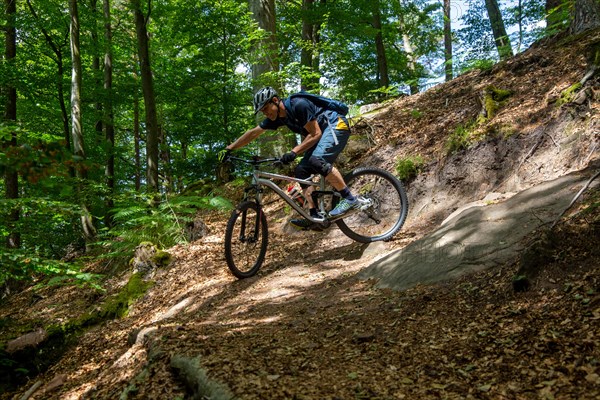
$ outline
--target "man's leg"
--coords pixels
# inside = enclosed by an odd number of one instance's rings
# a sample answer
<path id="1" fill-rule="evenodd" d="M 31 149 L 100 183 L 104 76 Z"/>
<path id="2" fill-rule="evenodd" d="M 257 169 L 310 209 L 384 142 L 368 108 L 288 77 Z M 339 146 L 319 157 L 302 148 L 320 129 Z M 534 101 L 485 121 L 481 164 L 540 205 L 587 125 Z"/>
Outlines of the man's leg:
<path id="1" fill-rule="evenodd" d="M 347 186 L 346 185 L 342 176 L 338 169 L 334 166 L 331 171 L 325 178 L 328 183 L 333 186 L 335 190 L 339 191 L 345 188 Z"/>

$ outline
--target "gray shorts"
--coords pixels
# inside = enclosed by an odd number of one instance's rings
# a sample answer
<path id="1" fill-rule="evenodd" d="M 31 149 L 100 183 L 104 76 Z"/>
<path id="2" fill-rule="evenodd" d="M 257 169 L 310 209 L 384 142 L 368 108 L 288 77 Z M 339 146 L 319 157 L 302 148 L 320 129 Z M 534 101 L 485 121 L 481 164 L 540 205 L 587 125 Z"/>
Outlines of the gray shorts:
<path id="1" fill-rule="evenodd" d="M 325 122 L 321 124 L 322 134 L 320 141 L 312 148 L 306 151 L 300 164 L 306 168 L 310 166 L 309 159 L 312 156 L 321 158 L 328 163 L 333 164 L 348 142 L 350 134 L 349 124 L 345 116 L 341 116 L 334 112 L 331 112 Z"/>

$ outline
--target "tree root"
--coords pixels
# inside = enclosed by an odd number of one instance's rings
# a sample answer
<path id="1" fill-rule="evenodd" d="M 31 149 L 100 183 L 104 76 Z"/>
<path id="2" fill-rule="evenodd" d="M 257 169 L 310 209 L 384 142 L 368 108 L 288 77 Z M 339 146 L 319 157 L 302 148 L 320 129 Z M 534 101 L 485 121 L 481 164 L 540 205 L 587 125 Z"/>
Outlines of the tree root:
<path id="1" fill-rule="evenodd" d="M 38 381 L 34 383 L 31 388 L 26 391 L 20 398 L 19 400 L 28 400 L 37 390 L 42 384 L 42 381 Z"/>
<path id="2" fill-rule="evenodd" d="M 234 398 L 227 387 L 217 382 L 209 380 L 204 369 L 200 368 L 199 358 L 191 358 L 178 355 L 175 355 L 171 358 L 170 365 L 176 372 L 192 393 L 192 399 L 195 400 L 209 399 L 214 400 L 229 400 Z"/>
<path id="3" fill-rule="evenodd" d="M 590 185 L 599 175 L 600 177 L 600 171 L 599 171 L 593 176 L 592 176 L 584 186 L 576 195 L 571 202 L 561 213 L 554 222 L 550 228 L 550 230 L 552 230 L 560 220 L 563 216 L 574 204 L 577 200 Z"/>

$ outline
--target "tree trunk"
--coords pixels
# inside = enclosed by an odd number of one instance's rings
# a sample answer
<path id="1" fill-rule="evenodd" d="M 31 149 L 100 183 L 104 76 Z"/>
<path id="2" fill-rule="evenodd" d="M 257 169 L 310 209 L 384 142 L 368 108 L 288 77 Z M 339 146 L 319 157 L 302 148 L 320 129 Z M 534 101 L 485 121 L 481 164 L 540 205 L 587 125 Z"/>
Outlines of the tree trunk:
<path id="1" fill-rule="evenodd" d="M 32 15 L 37 22 L 45 38 L 46 42 L 55 54 L 56 58 L 55 62 L 57 66 L 56 83 L 57 96 L 61 112 L 61 116 L 63 124 L 63 135 L 65 143 L 65 148 L 68 152 L 72 152 L 71 143 L 71 132 L 69 122 L 69 117 L 64 94 L 64 67 L 63 46 L 56 45 L 49 32 L 45 28 L 32 5 L 30 0 L 27 1 L 28 6 Z M 75 177 L 75 171 L 73 167 L 69 165 L 69 174 L 71 177 Z"/>
<path id="2" fill-rule="evenodd" d="M 77 0 L 69 0 L 70 22 L 70 42 L 72 61 L 72 69 L 71 90 L 72 136 L 74 150 L 74 154 L 79 158 L 76 170 L 79 179 L 80 191 L 80 196 L 82 196 L 81 192 L 82 186 L 86 180 L 87 176 L 86 168 L 84 163 L 85 159 L 85 149 L 82 125 L 81 106 L 81 84 L 82 80 L 81 71 L 82 71 L 80 49 L 80 30 Z M 82 210 L 81 221 L 86 243 L 88 243 L 94 239 L 96 235 L 96 231 L 93 225 L 91 213 L 88 206 L 82 200 Z"/>
<path id="3" fill-rule="evenodd" d="M 378 88 L 387 88 L 389 85 L 389 78 L 387 60 L 383 39 L 382 28 L 380 4 L 379 0 L 372 1 L 373 9 L 373 26 L 377 32 L 375 39 L 377 60 L 378 84 Z"/>
<path id="4" fill-rule="evenodd" d="M 447 82 L 453 79 L 452 39 L 451 20 L 451 0 L 444 0 L 443 6 L 444 10 L 444 44 L 445 52 L 444 50 L 445 62 L 445 78 L 446 82 Z"/>
<path id="5" fill-rule="evenodd" d="M 402 0 L 400 0 L 400 13 L 398 16 L 398 20 L 401 36 L 402 34 L 404 52 L 405 52 L 407 57 L 408 63 L 408 68 L 411 74 L 411 79 L 409 84 L 410 90 L 411 95 L 417 94 L 419 91 L 418 79 L 419 77 L 416 69 L 417 61 L 415 57 L 408 30 L 404 17 L 403 13 Z"/>
<path id="6" fill-rule="evenodd" d="M 573 9 L 573 16 L 570 28 L 570 34 L 578 34 L 587 30 L 596 28 L 600 26 L 600 0 L 575 0 L 575 5 Z"/>
<path id="7" fill-rule="evenodd" d="M 104 88 L 105 92 L 104 115 L 104 127 L 105 139 L 107 147 L 107 156 L 105 172 L 106 182 L 109 190 L 109 194 L 106 203 L 108 211 L 105 218 L 105 225 L 112 228 L 113 222 L 110 210 L 114 207 L 113 197 L 115 188 L 115 181 L 114 177 L 115 169 L 115 157 L 114 152 L 115 142 L 113 105 L 112 101 L 113 97 L 113 93 L 112 89 L 113 83 L 113 70 L 112 66 L 113 62 L 112 45 L 112 30 L 110 8 L 110 0 L 103 0 L 103 6 L 104 28 L 105 41 L 104 68 Z"/>
<path id="8" fill-rule="evenodd" d="M 157 115 L 155 97 L 153 87 L 153 80 L 149 52 L 149 43 L 146 24 L 147 24 L 147 19 L 142 12 L 140 0 L 130 0 L 134 10 L 139 59 L 146 118 L 146 145 L 147 169 L 146 174 L 148 191 L 157 193 L 159 189 L 159 148 Z M 151 5 L 151 0 L 148 0 L 148 4 Z"/>
<path id="9" fill-rule="evenodd" d="M 256 47 L 256 51 L 259 55 L 261 62 L 254 63 L 252 66 L 252 73 L 253 83 L 255 91 L 266 85 L 272 86 L 276 88 L 280 86 L 274 79 L 267 80 L 262 76 L 268 72 L 275 72 L 279 71 L 277 57 L 278 49 L 276 37 L 276 23 L 275 0 L 249 0 L 250 11 L 252 12 L 253 16 L 259 27 L 267 32 L 268 36 L 261 41 Z"/>
<path id="10" fill-rule="evenodd" d="M 11 65 L 16 58 L 16 29 L 15 25 L 16 11 L 16 0 L 4 0 L 6 20 L 5 35 L 5 61 Z M 21 244 L 20 234 L 16 226 L 20 217 L 20 211 L 18 207 L 13 207 L 9 212 L 8 220 L 9 230 L 6 244 L 8 248 L 19 248 Z M 6 103 L 4 117 L 4 121 L 16 122 L 17 116 L 17 92 L 15 87 L 9 85 L 5 88 L 6 94 Z M 19 195 L 18 174 L 16 171 L 6 170 L 4 178 L 4 183 L 6 191 L 5 199 L 18 199 Z M 12 132 L 10 140 L 4 141 L 3 146 L 5 148 L 16 146 L 17 142 L 16 132 Z"/>
<path id="11" fill-rule="evenodd" d="M 170 155 L 170 150 L 164 129 L 162 129 L 162 126 L 159 126 L 159 138 L 160 158 L 162 162 L 163 168 L 163 174 L 164 178 L 163 182 L 163 186 L 168 193 L 172 193 L 174 190 L 173 178 L 172 173 L 170 166 L 171 162 Z"/>
<path id="12" fill-rule="evenodd" d="M 100 46 L 98 38 L 98 33 L 96 29 L 97 24 L 95 23 L 91 32 L 91 37 L 93 48 L 92 65 L 92 69 L 94 76 L 95 87 L 94 89 L 96 93 L 101 93 L 100 89 L 102 85 L 100 63 Z M 96 117 L 95 130 L 97 134 L 95 140 L 97 144 L 101 140 L 103 129 L 103 125 L 102 114 L 103 106 L 101 101 L 97 101 L 95 105 L 96 113 Z M 98 18 L 97 0 L 92 0 L 90 5 L 92 14 L 95 22 Z"/>
<path id="13" fill-rule="evenodd" d="M 320 40 L 321 18 L 317 16 L 317 12 L 314 0 L 303 0 L 302 9 L 303 13 L 302 20 L 302 38 L 301 61 L 302 72 L 301 79 L 301 89 L 309 91 L 318 91 L 320 78 L 319 67 L 319 51 L 318 47 Z M 325 0 L 321 0 L 321 3 L 325 4 Z"/>
<path id="14" fill-rule="evenodd" d="M 510 43 L 499 7 L 497 0 L 485 0 L 486 7 L 491 25 L 494 38 L 500 60 L 505 60 L 508 58 L 513 56 L 513 52 Z"/>
<path id="15" fill-rule="evenodd" d="M 141 188 L 141 162 L 140 145 L 141 137 L 140 139 L 139 118 L 140 111 L 139 102 L 139 94 L 136 88 L 134 95 L 134 107 L 133 111 L 134 115 L 133 128 L 134 139 L 135 165 L 135 187 L 137 192 L 139 192 Z"/>

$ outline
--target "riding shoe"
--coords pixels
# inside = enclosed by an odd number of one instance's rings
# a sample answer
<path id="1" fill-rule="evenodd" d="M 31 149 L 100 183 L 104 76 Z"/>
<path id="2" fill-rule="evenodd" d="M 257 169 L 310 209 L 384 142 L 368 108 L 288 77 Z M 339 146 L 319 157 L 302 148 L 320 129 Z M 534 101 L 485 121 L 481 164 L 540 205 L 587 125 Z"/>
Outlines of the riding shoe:
<path id="1" fill-rule="evenodd" d="M 338 217 L 344 214 L 353 209 L 358 208 L 360 204 L 358 200 L 356 198 L 352 201 L 348 200 L 349 199 L 342 198 L 341 200 L 336 206 L 329 214 L 329 217 Z"/>

